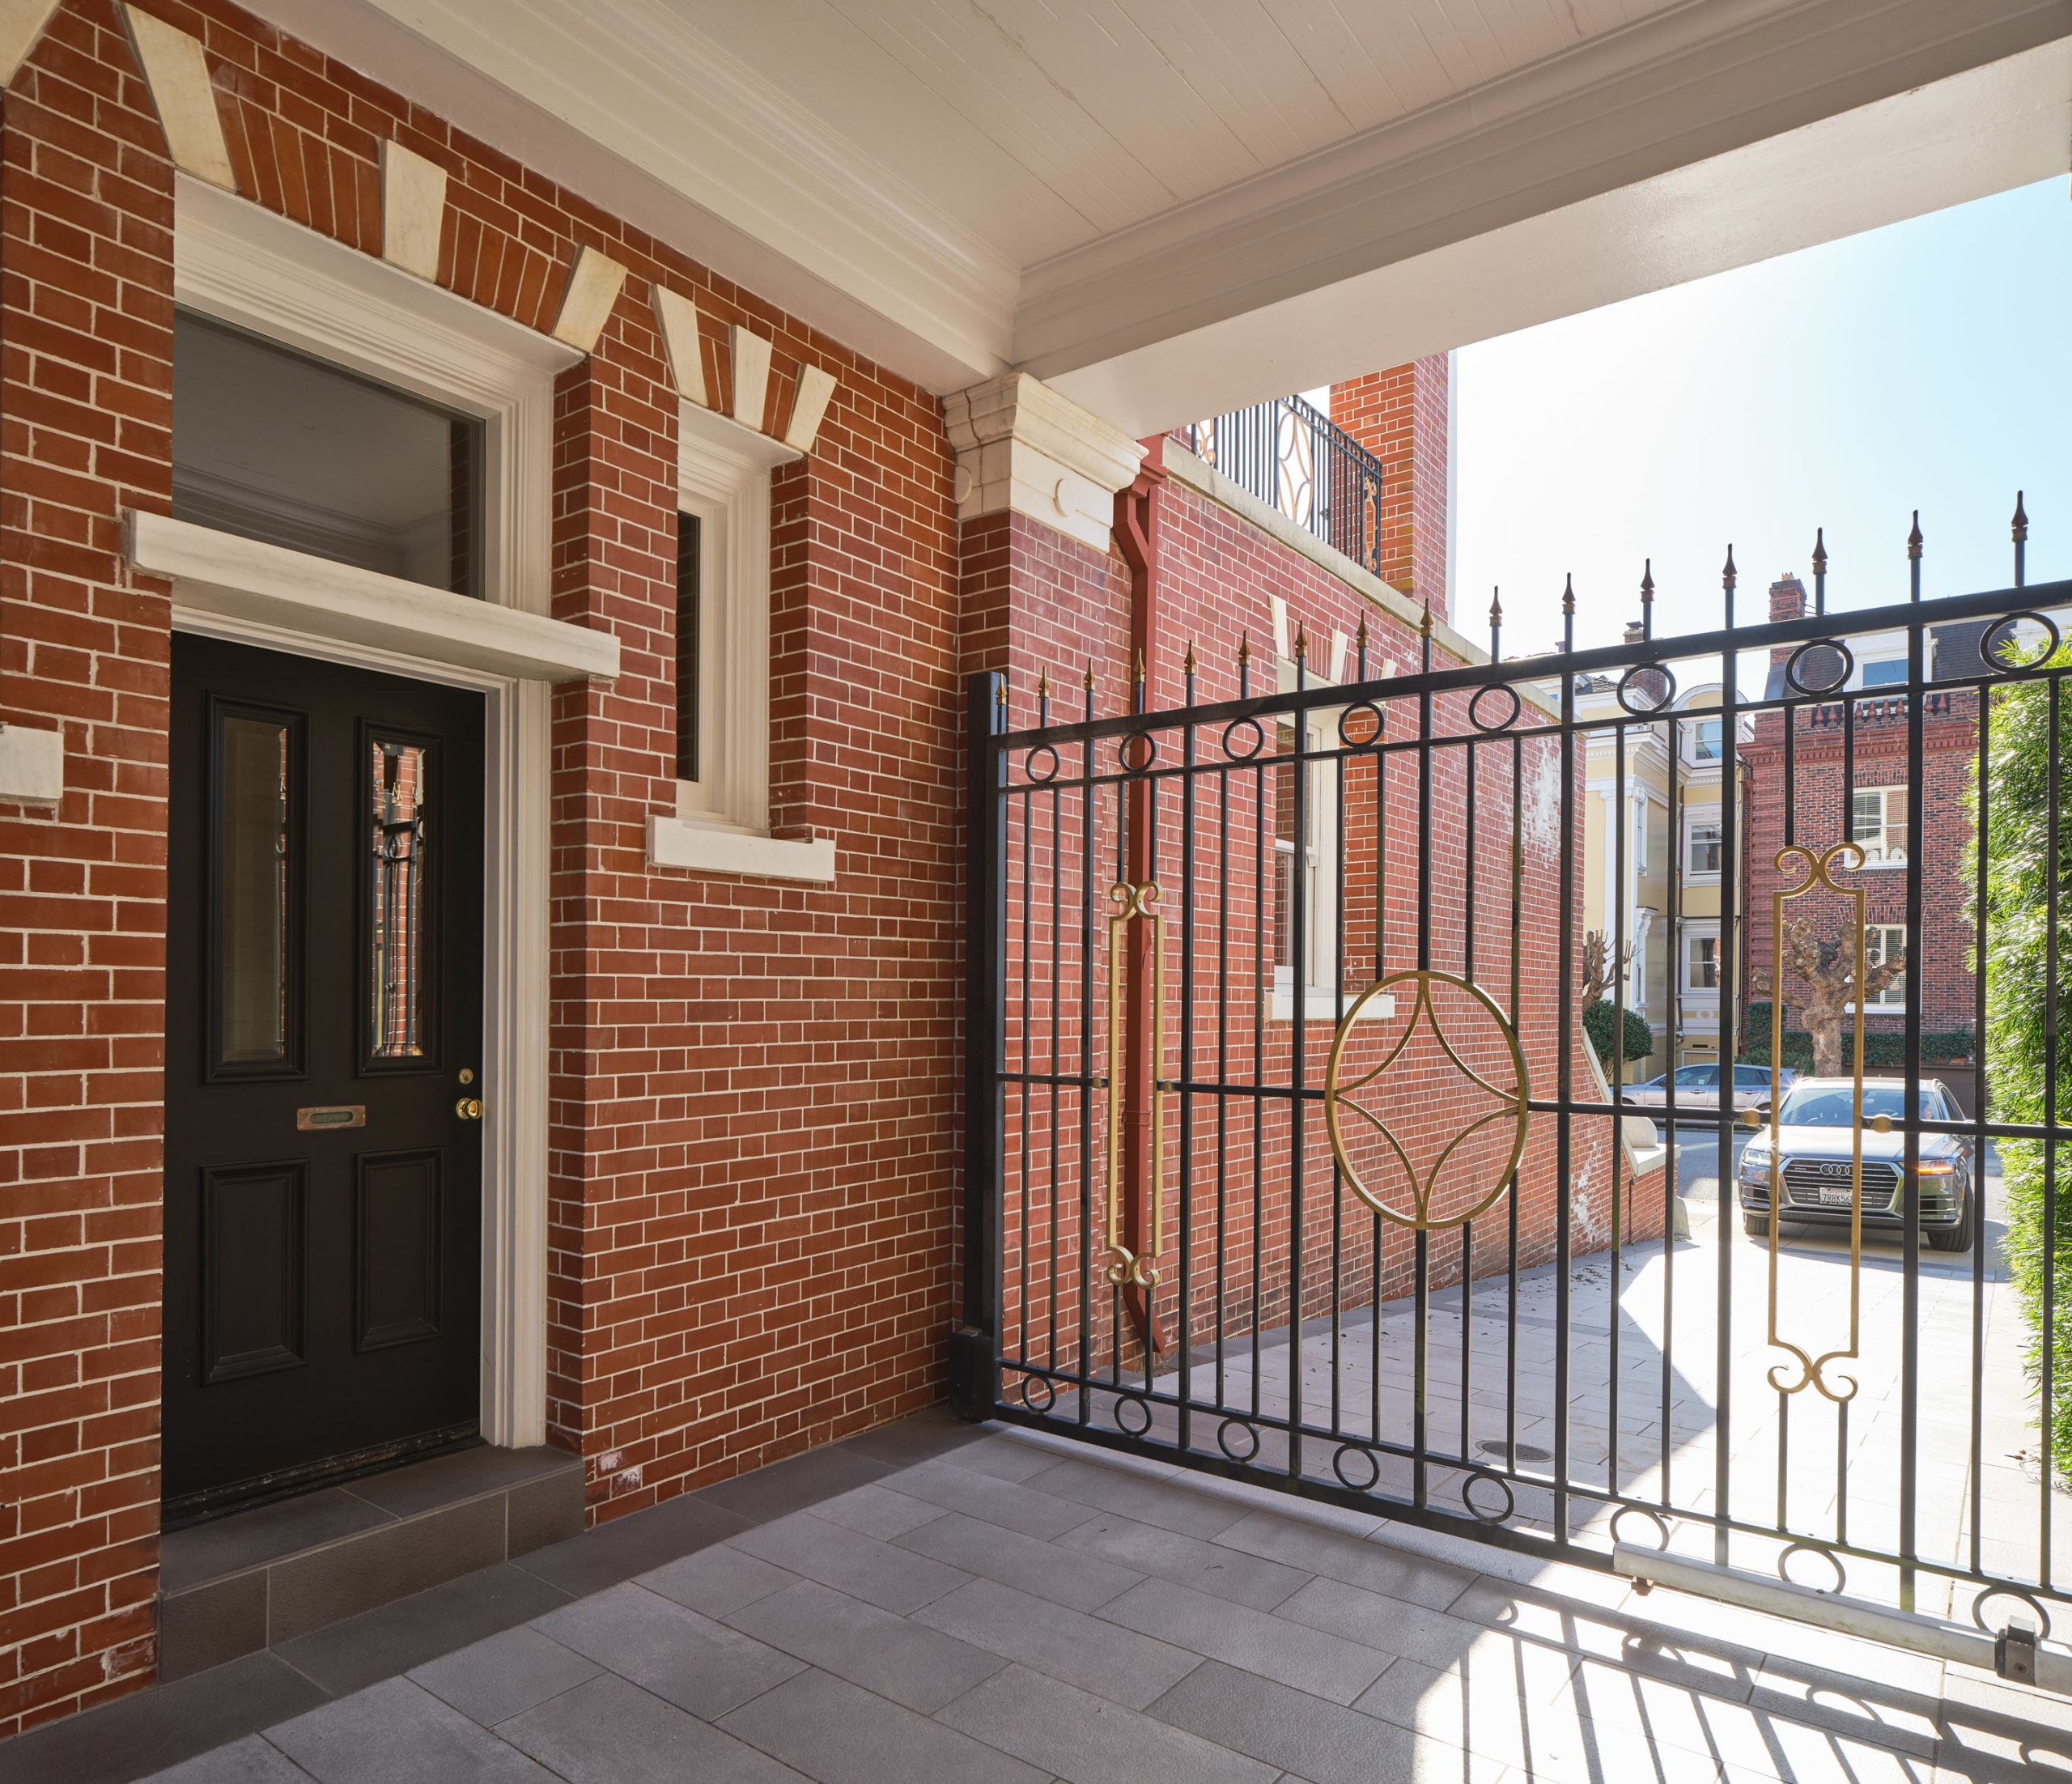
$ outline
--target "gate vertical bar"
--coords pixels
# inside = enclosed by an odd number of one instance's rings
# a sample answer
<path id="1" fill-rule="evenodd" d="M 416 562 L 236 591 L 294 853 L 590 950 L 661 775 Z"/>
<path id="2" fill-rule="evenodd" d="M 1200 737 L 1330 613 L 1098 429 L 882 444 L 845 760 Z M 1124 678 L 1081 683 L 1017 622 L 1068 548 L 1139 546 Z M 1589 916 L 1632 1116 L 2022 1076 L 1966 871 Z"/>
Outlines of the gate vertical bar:
<path id="1" fill-rule="evenodd" d="M 1008 862 L 1004 754 L 996 741 L 1005 678 L 996 672 L 980 672 L 966 678 L 966 848 L 964 1190 L 962 1321 L 953 1337 L 953 1393 L 957 1412 L 968 1420 L 986 1419 L 1000 1396 L 999 1331 L 1003 1203 L 1004 1068 Z"/>
<path id="2" fill-rule="evenodd" d="M 1925 976 L 1921 965 L 1923 825 L 1922 766 L 1926 699 L 1925 627 L 1917 614 L 1908 627 L 1907 761 L 1909 784 L 1904 1039 L 1905 1122 L 1903 1142 L 1903 1273 L 1900 1498 L 1900 1606 L 1909 1612 L 1915 1608 L 1916 1574 L 1909 1563 L 1917 1553 L 1918 1497 L 1916 1479 L 1919 1429 L 1921 1017 Z M 1909 542 L 1912 599 L 1917 609 L 1920 597 L 1921 537 L 1917 517 Z"/>
<path id="3" fill-rule="evenodd" d="M 1715 1051 L 1719 1068 L 1715 1180 L 1720 1187 L 1722 1224 L 1724 1228 L 1728 1189 L 1734 1182 L 1732 1128 L 1738 957 L 1736 877 L 1739 853 L 1737 833 L 1740 762 L 1738 744 L 1738 653 L 1734 641 L 1737 574 L 1730 544 L 1722 574 L 1726 642 L 1722 648 L 1722 794 L 1719 946 L 1717 950 L 1718 1013 Z M 1718 1247 L 1716 1366 L 1717 1412 L 1715 1560 L 1722 1565 L 1728 1561 L 1730 1494 L 1733 1246 L 1722 1231 Z"/>

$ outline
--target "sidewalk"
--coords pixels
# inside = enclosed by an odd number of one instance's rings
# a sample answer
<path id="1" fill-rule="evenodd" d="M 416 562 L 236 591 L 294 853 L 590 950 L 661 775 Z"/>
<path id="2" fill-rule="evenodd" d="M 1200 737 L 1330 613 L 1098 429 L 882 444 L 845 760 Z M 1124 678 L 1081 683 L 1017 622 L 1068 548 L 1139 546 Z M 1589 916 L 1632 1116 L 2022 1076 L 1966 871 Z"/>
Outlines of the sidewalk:
<path id="1" fill-rule="evenodd" d="M 735 1483 L 735 1531 L 664 1564 L 303 1711 L 156 1775 L 170 1784 L 457 1784 L 463 1780 L 823 1780 L 830 1784 L 1069 1779 L 1075 1784 L 1385 1784 L 1398 1779 L 1504 1784 L 1781 1779 L 1893 1784 L 2072 1775 L 2072 1706 L 1961 1669 L 1660 1591 L 1641 1600 L 1622 1582 L 1016 1431 L 962 1432 L 933 1425 L 908 1447 L 939 1452 L 846 1487 L 827 1451 Z M 87 1777 L 74 1769 L 23 1771 L 86 1717 L 0 1748 L 0 1777 Z"/>

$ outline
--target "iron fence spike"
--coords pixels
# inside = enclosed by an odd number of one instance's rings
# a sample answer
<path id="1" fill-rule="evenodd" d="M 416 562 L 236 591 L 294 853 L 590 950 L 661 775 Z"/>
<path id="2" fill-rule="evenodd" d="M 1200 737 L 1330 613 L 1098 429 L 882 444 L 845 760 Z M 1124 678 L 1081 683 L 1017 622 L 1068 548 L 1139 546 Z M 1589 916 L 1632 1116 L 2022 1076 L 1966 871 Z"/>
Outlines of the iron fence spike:
<path id="1" fill-rule="evenodd" d="M 1824 546 L 1824 527 L 1818 527 L 1816 530 L 1816 542 L 1812 554 L 1811 563 L 1816 575 L 1824 573 L 1828 567 L 1828 559 Z"/>
<path id="2" fill-rule="evenodd" d="M 1918 509 L 1913 511 L 1913 524 L 1907 542 L 1909 559 L 1917 561 L 1921 557 L 1925 540 L 1919 525 Z"/>
<path id="3" fill-rule="evenodd" d="M 1306 661 L 1307 648 L 1306 633 L 1298 620 L 1297 631 L 1293 643 L 1293 652 L 1295 659 L 1299 662 Z"/>
<path id="4" fill-rule="evenodd" d="M 1575 598 L 1573 586 L 1573 575 L 1569 572 L 1565 581 L 1562 610 L 1565 615 L 1572 616 L 1575 611 Z"/>
<path id="5" fill-rule="evenodd" d="M 1197 665 L 1193 640 L 1190 639 L 1183 661 L 1183 673 L 1191 678 L 1196 674 Z"/>
<path id="6" fill-rule="evenodd" d="M 1644 573 L 1641 585 L 1641 597 L 1644 604 L 1650 603 L 1654 597 L 1655 586 L 1651 575 L 1651 558 L 1644 560 Z"/>
<path id="7" fill-rule="evenodd" d="M 2025 542 L 2027 535 L 2028 520 L 2023 505 L 2023 491 L 2018 491 L 2017 501 L 2012 520 L 2012 537 L 2016 542 Z"/>
<path id="8" fill-rule="evenodd" d="M 1133 673 L 1135 680 L 1140 684 L 1145 681 L 1147 672 L 1144 651 L 1140 647 L 1136 654 Z"/>
<path id="9" fill-rule="evenodd" d="M 1736 586 L 1738 580 L 1738 572 L 1734 557 L 1733 547 L 1730 542 L 1722 572 L 1723 587 L 1730 593 Z"/>
<path id="10" fill-rule="evenodd" d="M 1084 677 L 1084 689 L 1090 694 L 1096 688 L 1096 678 L 1090 659 L 1089 658 Z"/>
<path id="11" fill-rule="evenodd" d="M 1241 639 L 1237 655 L 1237 660 L 1241 668 L 1249 665 L 1251 655 L 1249 644 L 1249 635 L 1248 631 L 1241 634 Z"/>

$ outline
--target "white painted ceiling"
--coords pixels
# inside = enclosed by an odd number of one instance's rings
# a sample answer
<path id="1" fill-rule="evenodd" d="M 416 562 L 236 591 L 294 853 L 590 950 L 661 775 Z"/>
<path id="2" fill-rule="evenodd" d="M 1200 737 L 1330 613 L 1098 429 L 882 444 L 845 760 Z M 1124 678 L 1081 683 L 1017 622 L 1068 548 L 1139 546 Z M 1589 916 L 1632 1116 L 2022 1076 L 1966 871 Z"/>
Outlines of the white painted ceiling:
<path id="1" fill-rule="evenodd" d="M 666 0 L 669 12 L 746 67 L 776 75 L 788 99 L 841 136 L 892 181 L 1022 268 L 1306 156 L 1677 3 L 1677 0 L 1092 0 L 1076 6 L 1030 0 L 774 0 L 741 6 Z"/>
<path id="2" fill-rule="evenodd" d="M 1023 367 L 1133 433 L 1451 346 L 2066 170 L 2072 148 L 2072 0 L 257 0 L 282 24 L 935 391 Z"/>

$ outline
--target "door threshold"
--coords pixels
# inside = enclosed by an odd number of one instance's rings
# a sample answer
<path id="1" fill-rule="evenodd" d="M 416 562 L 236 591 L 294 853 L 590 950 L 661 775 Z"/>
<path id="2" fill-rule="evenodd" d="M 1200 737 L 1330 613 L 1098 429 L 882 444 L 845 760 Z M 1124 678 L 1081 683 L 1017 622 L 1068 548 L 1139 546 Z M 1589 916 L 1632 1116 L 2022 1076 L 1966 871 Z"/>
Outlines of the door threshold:
<path id="1" fill-rule="evenodd" d="M 161 1532 L 170 1532 L 482 1445 L 478 1421 L 470 1421 L 187 1494 L 166 1498 L 161 1504 Z"/>

